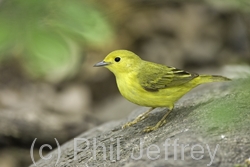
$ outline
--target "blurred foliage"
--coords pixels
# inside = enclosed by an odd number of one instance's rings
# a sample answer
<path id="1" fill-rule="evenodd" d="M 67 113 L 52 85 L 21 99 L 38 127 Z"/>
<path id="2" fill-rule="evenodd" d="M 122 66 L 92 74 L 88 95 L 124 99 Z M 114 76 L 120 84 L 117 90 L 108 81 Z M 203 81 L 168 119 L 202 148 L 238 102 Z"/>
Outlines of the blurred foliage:
<path id="1" fill-rule="evenodd" d="M 0 2 L 0 61 L 7 58 L 15 57 L 20 59 L 22 66 L 31 77 L 43 77 L 51 81 L 56 82 L 71 74 L 79 68 L 82 58 L 81 54 L 87 46 L 97 47 L 105 45 L 112 38 L 112 27 L 106 19 L 100 9 L 95 6 L 94 4 L 87 1 L 74 0 L 70 1 L 48 0 L 37 1 L 31 0 L 5 0 Z"/>
<path id="2" fill-rule="evenodd" d="M 207 2 L 207 3 L 211 4 L 216 7 L 223 9 L 234 9 L 232 10 L 236 9 L 240 11 L 249 12 L 250 12 L 250 1 L 248 0 L 206 0 Z"/>

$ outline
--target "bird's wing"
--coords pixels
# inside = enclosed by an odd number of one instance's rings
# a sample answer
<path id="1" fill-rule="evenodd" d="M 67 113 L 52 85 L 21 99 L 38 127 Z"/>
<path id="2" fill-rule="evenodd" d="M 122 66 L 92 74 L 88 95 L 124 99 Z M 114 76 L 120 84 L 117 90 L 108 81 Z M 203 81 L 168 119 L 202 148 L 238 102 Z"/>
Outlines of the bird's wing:
<path id="1" fill-rule="evenodd" d="M 194 73 L 187 72 L 183 70 L 177 69 L 177 68 L 160 65 L 152 65 L 146 64 L 148 65 L 141 69 L 137 76 L 140 84 L 145 90 L 150 91 L 157 91 L 160 89 L 177 86 L 181 85 L 189 81 L 198 76 L 198 74 Z"/>

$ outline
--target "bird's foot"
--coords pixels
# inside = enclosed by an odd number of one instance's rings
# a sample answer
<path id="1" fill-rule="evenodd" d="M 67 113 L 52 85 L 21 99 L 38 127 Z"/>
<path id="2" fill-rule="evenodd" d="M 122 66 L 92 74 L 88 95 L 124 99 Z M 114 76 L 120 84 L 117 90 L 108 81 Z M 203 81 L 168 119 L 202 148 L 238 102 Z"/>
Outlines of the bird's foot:
<path id="1" fill-rule="evenodd" d="M 134 124 L 133 122 L 129 122 L 125 124 L 122 126 L 122 129 L 124 129 Z"/>
<path id="2" fill-rule="evenodd" d="M 156 130 L 162 126 L 166 123 L 166 120 L 161 121 L 163 120 L 159 121 L 155 126 L 149 126 L 144 129 L 143 132 L 148 133 L 152 131 Z"/>
<path id="3" fill-rule="evenodd" d="M 147 127 L 143 130 L 143 132 L 148 133 L 157 129 L 159 128 L 155 126 L 149 126 Z"/>
<path id="4" fill-rule="evenodd" d="M 124 129 L 133 125 L 143 120 L 147 117 L 148 117 L 148 114 L 142 114 L 140 115 L 135 119 L 132 121 L 127 123 L 122 126 L 122 129 Z"/>

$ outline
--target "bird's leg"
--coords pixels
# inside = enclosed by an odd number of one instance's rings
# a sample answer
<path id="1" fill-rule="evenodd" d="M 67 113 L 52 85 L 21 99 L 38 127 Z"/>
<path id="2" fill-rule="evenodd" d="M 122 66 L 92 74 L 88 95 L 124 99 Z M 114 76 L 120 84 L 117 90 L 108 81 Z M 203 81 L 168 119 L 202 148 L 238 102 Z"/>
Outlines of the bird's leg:
<path id="1" fill-rule="evenodd" d="M 154 109 L 156 108 L 151 107 L 153 108 L 151 108 L 146 112 L 141 114 L 137 117 L 135 118 L 137 119 L 132 120 L 134 121 L 129 122 L 122 126 L 122 130 L 123 129 L 130 126 L 135 124 L 139 122 L 140 121 L 144 120 L 149 114 L 149 112 L 150 112 Z"/>
<path id="2" fill-rule="evenodd" d="M 155 126 L 150 126 L 145 128 L 144 131 L 145 132 L 150 132 L 157 129 L 162 126 L 166 123 L 166 119 L 169 114 L 170 114 L 173 109 L 173 107 L 170 107 L 169 110 L 161 119 Z"/>

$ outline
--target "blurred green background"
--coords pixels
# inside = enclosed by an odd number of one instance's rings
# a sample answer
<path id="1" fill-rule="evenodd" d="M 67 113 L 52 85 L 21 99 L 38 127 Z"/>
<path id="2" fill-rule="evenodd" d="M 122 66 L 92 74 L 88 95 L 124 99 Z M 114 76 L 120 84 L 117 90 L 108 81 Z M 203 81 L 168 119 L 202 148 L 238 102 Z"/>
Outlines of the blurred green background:
<path id="1" fill-rule="evenodd" d="M 94 64 L 100 61 L 110 52 L 117 49 L 127 49 L 133 51 L 144 59 L 192 71 L 215 74 L 222 74 L 229 77 L 239 76 L 241 72 L 250 62 L 250 2 L 246 0 L 230 0 L 226 1 L 210 0 L 189 1 L 177 0 L 122 0 L 118 1 L 114 0 L 105 1 L 101 0 L 44 0 L 40 1 L 28 0 L 0 0 L 0 166 L 16 167 L 27 166 L 32 163 L 30 158 L 29 151 L 32 142 L 37 137 L 37 143 L 34 150 L 35 160 L 39 159 L 38 150 L 40 145 L 46 143 L 57 146 L 53 138 L 57 138 L 60 144 L 93 127 L 110 120 L 116 120 L 126 117 L 132 109 L 137 108 L 137 106 L 128 102 L 119 95 L 114 77 L 107 69 L 93 68 Z M 232 65 L 229 73 L 221 70 L 225 65 Z"/>
<path id="2" fill-rule="evenodd" d="M 54 82 L 59 82 L 65 79 L 67 76 L 75 74 L 81 64 L 84 54 L 88 47 L 95 47 L 97 48 L 103 46 L 111 40 L 114 31 L 111 24 L 105 16 L 102 10 L 95 5 L 87 1 L 81 1 L 77 0 L 69 1 L 51 1 L 47 0 L 43 1 L 28 1 L 15 0 L 11 1 L 1 1 L 0 26 L 0 45 L 1 61 L 16 59 L 20 65 L 22 70 L 26 73 L 28 78 L 37 79 L 43 79 Z"/>

